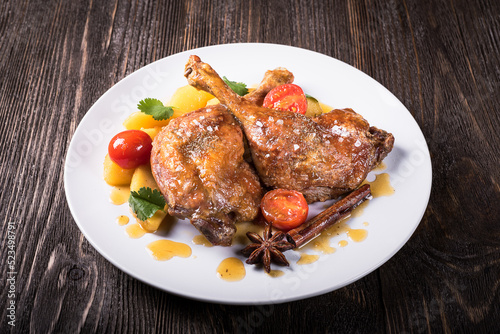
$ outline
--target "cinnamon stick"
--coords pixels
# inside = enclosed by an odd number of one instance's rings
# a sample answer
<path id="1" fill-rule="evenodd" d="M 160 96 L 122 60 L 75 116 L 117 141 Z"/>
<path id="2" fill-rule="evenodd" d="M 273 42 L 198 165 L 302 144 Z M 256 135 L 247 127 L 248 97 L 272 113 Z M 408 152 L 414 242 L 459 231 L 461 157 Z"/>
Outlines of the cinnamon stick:
<path id="1" fill-rule="evenodd" d="M 355 208 L 371 196 L 370 184 L 366 184 L 358 188 L 342 199 L 336 202 L 331 206 L 304 224 L 296 228 L 291 230 L 287 233 L 294 241 L 297 248 L 305 244 L 319 235 L 323 231 L 351 213 L 354 208 Z"/>

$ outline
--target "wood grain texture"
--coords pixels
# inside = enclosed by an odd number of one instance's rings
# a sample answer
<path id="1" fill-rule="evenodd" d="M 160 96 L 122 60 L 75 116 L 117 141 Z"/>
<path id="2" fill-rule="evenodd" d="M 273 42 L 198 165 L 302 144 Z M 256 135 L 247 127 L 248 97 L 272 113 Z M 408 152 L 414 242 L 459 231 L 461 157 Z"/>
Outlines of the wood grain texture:
<path id="1" fill-rule="evenodd" d="M 319 332 L 402 333 L 491 333 L 497 331 L 500 320 L 500 121 L 500 2 L 494 0 L 474 1 L 456 0 L 424 1 L 412 0 L 318 1 L 292 0 L 275 2 L 258 0 L 241 1 L 201 0 L 173 1 L 22 1 L 0 0 L 0 209 L 1 215 L 0 332 L 24 333 L 131 332 L 150 333 Z M 143 66 L 161 58 L 191 48 L 234 42 L 265 42 L 297 46 L 330 55 L 360 69 L 387 87 L 410 111 L 426 136 L 433 163 L 433 186 L 429 206 L 418 229 L 402 250 L 375 272 L 346 287 L 319 297 L 279 305 L 257 306 L 230 306 L 192 301 L 157 290 L 126 275 L 103 258 L 84 238 L 73 220 L 65 199 L 62 168 L 69 143 L 76 127 L 91 105 L 116 82 Z M 7 325 L 8 226 L 16 226 L 16 327 Z"/>

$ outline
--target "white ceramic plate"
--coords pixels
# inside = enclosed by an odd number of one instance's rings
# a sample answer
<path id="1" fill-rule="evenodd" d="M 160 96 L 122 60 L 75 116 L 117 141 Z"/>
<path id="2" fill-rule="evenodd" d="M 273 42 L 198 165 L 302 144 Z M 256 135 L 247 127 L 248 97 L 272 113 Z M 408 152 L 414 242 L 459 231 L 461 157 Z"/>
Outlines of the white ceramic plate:
<path id="1" fill-rule="evenodd" d="M 169 56 L 144 67 L 117 83 L 96 102 L 82 120 L 71 141 L 66 160 L 64 177 L 67 200 L 75 221 L 89 242 L 106 258 L 116 266 L 133 277 L 166 291 L 194 299 L 231 304 L 255 304 L 278 303 L 301 299 L 330 292 L 357 280 L 376 269 L 393 256 L 408 240 L 418 225 L 426 209 L 431 189 L 431 166 L 429 153 L 423 134 L 409 112 L 394 95 L 373 79 L 356 69 L 340 61 L 319 53 L 287 46 L 268 44 L 227 44 L 197 49 Z M 353 228 L 366 228 L 369 236 L 362 242 L 350 244 L 329 255 L 322 255 L 318 261 L 308 265 L 297 265 L 298 254 L 293 250 L 286 253 L 291 263 L 290 268 L 274 267 L 285 272 L 283 276 L 273 278 L 264 273 L 262 268 L 246 265 L 246 278 L 237 282 L 227 282 L 217 277 L 216 268 L 224 258 L 238 256 L 241 246 L 208 248 L 191 242 L 198 233 L 189 223 L 178 222 L 168 233 L 148 234 L 139 239 L 131 239 L 126 235 L 124 227 L 117 224 L 115 219 L 124 213 L 130 216 L 127 204 L 116 206 L 109 202 L 110 187 L 102 180 L 102 165 L 108 143 L 113 135 L 123 130 L 122 121 L 135 110 L 138 101 L 148 96 L 167 101 L 177 88 L 187 84 L 183 74 L 186 61 L 191 54 L 198 55 L 222 76 L 251 85 L 259 83 L 265 71 L 278 67 L 285 67 L 294 73 L 295 81 L 307 93 L 335 108 L 350 107 L 362 115 L 373 125 L 393 133 L 396 139 L 394 149 L 385 160 L 395 192 L 394 196 L 374 198 L 361 217 L 351 219 L 349 223 Z M 155 261 L 146 250 L 146 245 L 155 240 L 165 238 L 189 244 L 194 252 L 190 258 L 176 258 L 163 262 Z M 346 236 L 341 236 L 330 241 L 333 246 Z M 321 204 L 313 209 L 313 213 L 323 208 Z"/>

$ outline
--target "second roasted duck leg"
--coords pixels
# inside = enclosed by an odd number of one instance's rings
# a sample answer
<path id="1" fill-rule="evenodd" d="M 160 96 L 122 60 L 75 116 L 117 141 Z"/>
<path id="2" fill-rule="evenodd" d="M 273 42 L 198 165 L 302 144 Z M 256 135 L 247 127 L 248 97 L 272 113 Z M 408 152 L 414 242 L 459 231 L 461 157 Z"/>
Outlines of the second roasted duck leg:
<path id="1" fill-rule="evenodd" d="M 253 168 L 244 158 L 244 137 L 241 129 L 233 115 L 223 105 L 219 104 L 206 107 L 183 115 L 170 121 L 154 139 L 151 160 L 152 173 L 162 193 L 167 200 L 169 214 L 182 218 L 187 218 L 214 245 L 230 245 L 236 229 L 235 222 L 244 221 L 252 221 L 257 215 L 263 192 L 260 181 Z M 263 80 L 257 89 L 246 95 L 247 100 L 258 104 L 271 89 L 283 83 L 291 82 L 294 78 L 291 73 L 281 68 L 271 71 L 267 71 Z"/>
<path id="2" fill-rule="evenodd" d="M 371 126 L 361 116 L 350 109 L 338 109 L 314 118 L 308 118 L 298 113 L 279 111 L 258 106 L 235 94 L 209 65 L 202 62 L 198 56 L 191 56 L 186 66 L 185 75 L 192 86 L 206 91 L 218 98 L 221 103 L 227 107 L 240 122 L 247 138 L 255 167 L 261 179 L 267 186 L 275 188 L 293 189 L 302 192 L 309 203 L 334 198 L 358 187 L 372 169 L 377 166 L 392 149 L 394 138 L 391 134 Z"/>

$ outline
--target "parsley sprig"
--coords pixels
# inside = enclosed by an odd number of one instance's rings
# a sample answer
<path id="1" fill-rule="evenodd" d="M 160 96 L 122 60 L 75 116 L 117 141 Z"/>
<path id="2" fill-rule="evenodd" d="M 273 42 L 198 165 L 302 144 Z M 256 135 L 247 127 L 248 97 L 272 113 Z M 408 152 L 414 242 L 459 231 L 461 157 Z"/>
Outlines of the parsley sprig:
<path id="1" fill-rule="evenodd" d="M 142 187 L 137 191 L 131 191 L 129 199 L 129 206 L 139 219 L 143 221 L 147 219 L 152 217 L 158 210 L 164 210 L 166 202 L 160 191 L 156 189 L 152 189 L 149 187 Z"/>
<path id="2" fill-rule="evenodd" d="M 248 94 L 248 90 L 246 84 L 239 82 L 232 81 L 228 80 L 224 75 L 223 79 L 226 84 L 237 94 L 241 96 Z"/>
<path id="3" fill-rule="evenodd" d="M 139 110 L 146 114 L 150 115 L 156 120 L 165 120 L 173 116 L 174 111 L 172 106 L 165 106 L 160 100 L 153 98 L 146 98 L 141 100 L 137 106 Z"/>

